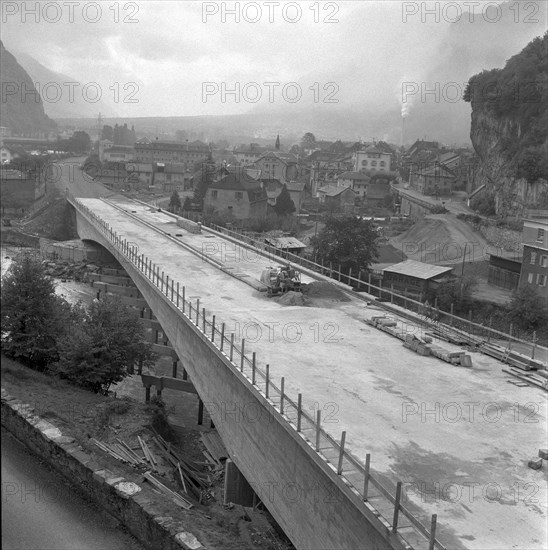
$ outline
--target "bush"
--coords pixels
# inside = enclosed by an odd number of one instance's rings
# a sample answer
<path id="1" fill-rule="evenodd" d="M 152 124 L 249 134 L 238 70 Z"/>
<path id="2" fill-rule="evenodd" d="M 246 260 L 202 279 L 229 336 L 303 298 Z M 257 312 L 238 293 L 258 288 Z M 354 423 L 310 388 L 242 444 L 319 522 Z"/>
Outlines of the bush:
<path id="1" fill-rule="evenodd" d="M 436 205 L 431 209 L 431 213 L 434 214 L 444 214 L 448 212 L 448 211 L 445 207 L 440 205 Z"/>
<path id="2" fill-rule="evenodd" d="M 543 302 L 533 287 L 525 286 L 516 290 L 509 305 L 509 315 L 512 322 L 516 324 L 519 328 L 526 330 L 536 330 L 545 326 L 548 321 L 548 314 Z"/>
<path id="3" fill-rule="evenodd" d="M 168 422 L 168 413 L 164 401 L 158 397 L 153 397 L 151 400 L 151 410 L 152 414 L 151 421 L 151 425 L 161 437 L 167 441 L 174 441 L 176 438 L 176 433 Z"/>

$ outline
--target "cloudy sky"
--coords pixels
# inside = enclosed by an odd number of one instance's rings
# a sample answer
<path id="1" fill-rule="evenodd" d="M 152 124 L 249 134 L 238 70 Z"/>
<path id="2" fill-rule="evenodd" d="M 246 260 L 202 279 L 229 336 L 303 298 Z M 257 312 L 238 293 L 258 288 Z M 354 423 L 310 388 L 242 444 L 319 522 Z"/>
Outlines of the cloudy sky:
<path id="1" fill-rule="evenodd" d="M 258 108 L 281 109 L 301 94 L 300 104 L 318 104 L 328 109 L 335 100 L 342 108 L 367 104 L 399 109 L 401 81 L 425 82 L 434 66 L 467 63 L 466 71 L 492 68 L 489 64 L 518 52 L 531 38 L 542 33 L 545 20 L 523 4 L 497 14 L 496 2 L 489 2 L 489 11 L 483 12 L 486 2 L 477 2 L 472 16 L 462 6 L 463 2 L 448 2 L 452 6 L 444 8 L 444 2 L 359 1 L 239 2 L 239 23 L 230 11 L 236 8 L 236 2 L 196 2 L 184 0 L 129 2 L 74 2 L 68 7 L 65 2 L 10 2 L 2 0 L 3 41 L 7 49 L 26 53 L 53 71 L 67 75 L 82 83 L 98 82 L 103 98 L 119 116 L 165 116 L 243 113 Z M 456 51 L 443 52 L 448 33 L 460 17 L 460 24 L 478 29 L 476 54 L 463 60 Z M 240 82 L 239 102 L 231 95 L 222 96 L 222 90 L 233 89 Z M 39 4 L 41 10 L 33 15 L 34 4 Z M 258 93 L 262 94 L 260 102 L 254 102 Z M 510 24 L 515 32 L 507 33 Z M 487 25 L 488 34 L 481 31 Z M 441 58 L 451 54 L 451 60 Z"/>

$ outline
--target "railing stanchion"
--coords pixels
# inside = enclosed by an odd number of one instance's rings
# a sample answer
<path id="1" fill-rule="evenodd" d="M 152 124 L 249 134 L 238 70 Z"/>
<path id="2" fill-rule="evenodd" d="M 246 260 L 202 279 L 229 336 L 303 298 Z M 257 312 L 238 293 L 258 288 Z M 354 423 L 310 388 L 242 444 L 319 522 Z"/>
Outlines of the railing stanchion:
<path id="1" fill-rule="evenodd" d="M 197 298 L 196 311 L 196 326 L 199 326 L 199 316 L 200 306 L 200 302 L 199 298 Z"/>
<path id="2" fill-rule="evenodd" d="M 321 410 L 319 409 L 316 414 L 316 436 L 315 449 L 318 453 L 320 450 L 320 446 L 321 424 Z"/>
<path id="3" fill-rule="evenodd" d="M 434 550 L 435 546 L 436 536 L 435 538 L 436 533 L 437 519 L 437 514 L 433 514 L 431 518 L 430 538 L 429 543 L 428 550 Z"/>
<path id="4" fill-rule="evenodd" d="M 346 435 L 346 431 L 342 431 L 341 437 L 339 455 L 337 471 L 337 475 L 341 475 L 343 470 L 343 465 L 344 451 Z"/>
<path id="5" fill-rule="evenodd" d="M 241 358 L 240 369 L 243 373 L 244 366 L 245 348 L 245 339 L 242 339 L 241 346 Z"/>
<path id="6" fill-rule="evenodd" d="M 234 333 L 231 333 L 230 350 L 230 358 L 229 356 L 231 363 L 233 360 L 234 342 Z"/>
<path id="7" fill-rule="evenodd" d="M 212 327 L 211 340 L 212 344 L 214 342 L 215 332 L 215 320 L 216 316 L 214 315 L 213 314 L 212 321 Z"/>
<path id="8" fill-rule="evenodd" d="M 256 352 L 253 352 L 252 355 L 252 384 L 255 385 L 256 379 Z"/>
<path id="9" fill-rule="evenodd" d="M 269 396 L 269 381 L 270 383 L 269 376 L 269 364 L 267 364 L 266 367 L 266 377 L 265 384 L 266 382 L 265 389 L 265 395 L 268 400 Z"/>
<path id="10" fill-rule="evenodd" d="M 397 531 L 398 523 L 400 506 L 402 486 L 402 482 L 400 480 L 397 484 L 395 500 L 394 509 L 393 522 L 392 526 L 392 530 L 395 534 Z"/>
<path id="11" fill-rule="evenodd" d="M 281 379 L 281 384 L 280 403 L 280 414 L 283 415 L 284 413 L 284 393 L 285 379 L 283 376 Z"/>
<path id="12" fill-rule="evenodd" d="M 183 286 L 182 292 L 183 290 L 182 297 L 182 310 L 184 314 L 185 312 L 185 306 L 186 308 L 185 299 L 185 286 Z M 190 315 L 189 316 L 190 318 Z"/>
<path id="13" fill-rule="evenodd" d="M 177 281 L 176 290 L 176 304 L 178 308 L 179 306 L 180 296 L 179 291 L 180 287 L 180 283 L 178 282 Z"/>
<path id="14" fill-rule="evenodd" d="M 205 308 L 202 308 L 202 326 L 203 324 L 202 330 L 204 333 L 205 335 L 206 331 L 206 312 Z"/>
<path id="15" fill-rule="evenodd" d="M 366 501 L 368 497 L 369 476 L 370 474 L 370 458 L 371 456 L 369 452 L 367 455 L 366 453 L 365 468 L 364 482 L 363 491 L 363 500 Z"/>
<path id="16" fill-rule="evenodd" d="M 221 338 L 220 349 L 221 353 L 223 351 L 225 334 L 225 323 L 222 323 L 221 332 Z"/>
<path id="17" fill-rule="evenodd" d="M 302 393 L 298 393 L 297 413 L 297 432 L 301 432 L 302 409 Z"/>

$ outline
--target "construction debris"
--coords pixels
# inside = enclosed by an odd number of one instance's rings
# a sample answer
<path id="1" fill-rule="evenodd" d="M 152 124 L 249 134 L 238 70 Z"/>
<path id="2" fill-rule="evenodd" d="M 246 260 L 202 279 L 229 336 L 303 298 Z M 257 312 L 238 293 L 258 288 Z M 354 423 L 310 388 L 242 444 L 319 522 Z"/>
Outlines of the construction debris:
<path id="1" fill-rule="evenodd" d="M 533 457 L 535 458 L 530 459 L 528 463 L 528 467 L 535 470 L 538 470 L 542 468 L 542 464 L 543 460 L 542 458 Z"/>
<path id="2" fill-rule="evenodd" d="M 168 487 L 163 484 L 152 475 L 151 472 L 145 472 L 144 477 L 165 495 L 171 498 L 175 504 L 187 510 L 192 508 L 193 504 L 181 495 L 173 491 Z"/>
<path id="3" fill-rule="evenodd" d="M 538 456 L 543 459 L 546 460 L 548 460 L 548 448 L 542 448 L 544 449 L 539 449 Z"/>
<path id="4" fill-rule="evenodd" d="M 228 458 L 228 453 L 220 437 L 217 432 L 211 432 L 207 433 L 204 433 L 200 436 L 203 443 L 207 450 L 204 454 L 205 456 L 210 458 L 213 463 L 217 465 L 222 465 L 222 462 Z"/>
<path id="5" fill-rule="evenodd" d="M 526 373 L 518 369 L 512 367 L 509 369 L 502 369 L 502 372 L 509 374 L 519 379 L 519 380 L 543 389 L 544 391 L 548 391 L 548 379 L 540 378 L 535 375 Z"/>

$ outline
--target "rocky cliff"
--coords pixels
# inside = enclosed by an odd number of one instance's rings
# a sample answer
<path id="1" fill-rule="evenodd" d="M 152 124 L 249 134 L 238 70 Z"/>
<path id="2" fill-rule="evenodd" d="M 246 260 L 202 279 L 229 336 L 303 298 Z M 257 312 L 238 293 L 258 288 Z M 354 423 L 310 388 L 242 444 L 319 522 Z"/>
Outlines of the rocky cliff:
<path id="1" fill-rule="evenodd" d="M 43 136 L 56 130 L 56 123 L 45 114 L 43 103 L 29 75 L 21 66 L 16 59 L 4 46 L 0 40 L 0 83 L 2 95 L 0 105 L 0 114 L 1 124 L 9 129 L 12 135 L 31 136 Z"/>
<path id="2" fill-rule="evenodd" d="M 485 191 L 477 195 L 471 205 L 487 214 L 491 206 L 495 213 L 504 216 L 522 216 L 526 208 L 548 208 L 548 57 L 547 53 L 548 33 L 542 38 L 537 38 L 530 43 L 517 55 L 508 60 L 504 69 L 485 71 L 471 78 L 464 98 L 472 105 L 471 130 L 471 141 L 480 160 L 475 182 L 475 188 L 485 185 Z"/>

